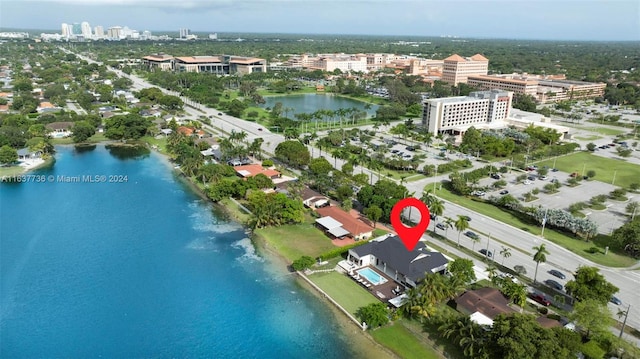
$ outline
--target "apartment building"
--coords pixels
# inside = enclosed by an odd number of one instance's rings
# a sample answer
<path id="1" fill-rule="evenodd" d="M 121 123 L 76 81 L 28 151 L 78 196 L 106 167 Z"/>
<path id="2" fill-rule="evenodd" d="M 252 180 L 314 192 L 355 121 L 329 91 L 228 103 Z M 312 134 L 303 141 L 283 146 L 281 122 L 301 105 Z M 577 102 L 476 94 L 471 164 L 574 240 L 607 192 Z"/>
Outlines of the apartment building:
<path id="1" fill-rule="evenodd" d="M 351 72 L 356 71 L 366 73 L 367 71 L 367 58 L 364 56 L 339 54 L 331 54 L 327 55 L 321 55 L 315 58 L 308 58 L 308 61 L 312 62 L 309 67 L 312 69 L 318 69 L 329 72 L 335 71 L 337 69 L 343 72 Z"/>
<path id="2" fill-rule="evenodd" d="M 492 90 L 488 91 L 483 91 L 473 92 L 468 96 L 463 96 L 425 100 L 424 106 L 422 124 L 427 130 L 435 135 L 445 132 L 458 135 L 464 133 L 469 127 L 473 126 L 477 128 L 494 128 L 504 127 L 504 121 L 508 118 L 511 108 L 513 93 L 507 91 Z"/>
<path id="3" fill-rule="evenodd" d="M 443 65 L 442 80 L 457 87 L 458 83 L 467 83 L 468 76 L 477 75 L 487 75 L 488 71 L 488 59 L 481 55 L 477 54 L 467 58 L 462 57 L 456 54 L 452 55 L 443 60 Z"/>

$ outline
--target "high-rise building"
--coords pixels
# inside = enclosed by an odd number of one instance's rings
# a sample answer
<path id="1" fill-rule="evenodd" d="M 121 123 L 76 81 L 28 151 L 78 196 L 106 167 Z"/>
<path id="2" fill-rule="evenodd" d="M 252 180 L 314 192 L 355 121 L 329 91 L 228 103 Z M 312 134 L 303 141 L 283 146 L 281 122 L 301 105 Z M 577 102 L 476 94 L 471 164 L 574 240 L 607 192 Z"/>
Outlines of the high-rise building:
<path id="1" fill-rule="evenodd" d="M 96 26 L 94 30 L 94 34 L 95 38 L 103 38 L 104 36 L 104 30 L 103 26 Z"/>
<path id="2" fill-rule="evenodd" d="M 73 23 L 72 28 L 72 34 L 76 36 L 82 34 L 82 28 L 80 23 Z"/>
<path id="3" fill-rule="evenodd" d="M 464 58 L 456 54 L 444 59 L 442 80 L 457 87 L 459 83 L 467 83 L 467 77 L 471 75 L 487 75 L 488 71 L 488 59 L 481 55 L 477 54 L 467 58 Z"/>
<path id="4" fill-rule="evenodd" d="M 122 27 L 118 26 L 113 26 L 115 27 L 110 27 L 107 31 L 107 37 L 111 39 L 120 39 L 121 35 Z"/>
<path id="5" fill-rule="evenodd" d="M 472 92 L 469 96 L 465 96 L 431 99 L 425 101 L 422 122 L 423 126 L 431 133 L 435 135 L 439 133 L 446 132 L 457 135 L 463 133 L 470 127 L 504 127 L 504 122 L 507 118 L 511 109 L 513 92 L 493 90 L 490 91 L 484 91 Z"/>
<path id="6" fill-rule="evenodd" d="M 72 30 L 69 24 L 63 23 L 62 22 L 61 29 L 61 35 L 64 37 L 70 37 L 72 34 Z"/>
<path id="7" fill-rule="evenodd" d="M 187 28 L 183 28 L 179 29 L 179 38 L 182 39 L 186 39 L 190 34 L 190 30 Z"/>
<path id="8" fill-rule="evenodd" d="M 89 23 L 85 21 L 81 23 L 81 34 L 85 39 L 89 39 L 92 38 L 92 34 L 91 27 Z"/>

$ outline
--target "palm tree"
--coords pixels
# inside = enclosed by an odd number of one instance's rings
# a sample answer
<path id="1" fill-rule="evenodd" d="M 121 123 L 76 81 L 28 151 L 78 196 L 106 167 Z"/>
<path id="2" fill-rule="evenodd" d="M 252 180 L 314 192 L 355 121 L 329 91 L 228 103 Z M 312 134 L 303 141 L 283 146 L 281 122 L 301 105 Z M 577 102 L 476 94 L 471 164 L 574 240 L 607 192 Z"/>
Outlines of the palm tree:
<path id="1" fill-rule="evenodd" d="M 457 245 L 460 246 L 459 241 L 460 243 L 460 237 L 462 232 L 469 228 L 469 224 L 466 216 L 460 215 L 458 215 L 458 219 L 455 221 L 454 225 L 457 231 L 459 232 Z"/>
<path id="2" fill-rule="evenodd" d="M 497 277 L 497 267 L 491 263 L 490 263 L 485 270 L 488 274 L 489 279 L 491 279 L 493 283 L 493 279 L 493 278 Z"/>
<path id="3" fill-rule="evenodd" d="M 549 254 L 545 247 L 545 244 L 540 244 L 540 246 L 535 247 L 531 248 L 537 251 L 533 254 L 533 259 L 536 263 L 536 267 L 534 277 L 534 283 L 536 283 L 537 276 L 538 266 L 540 262 L 546 262 L 546 254 Z"/>
<path id="4" fill-rule="evenodd" d="M 504 261 L 505 259 L 510 257 L 511 256 L 511 252 L 509 247 L 502 246 L 502 248 L 500 252 L 499 252 L 502 257 L 503 257 L 502 264 L 503 265 L 504 265 Z"/>
<path id="5" fill-rule="evenodd" d="M 454 222 L 453 218 L 447 217 L 445 219 L 444 225 L 445 223 L 445 238 L 448 233 L 448 229 L 453 228 Z"/>

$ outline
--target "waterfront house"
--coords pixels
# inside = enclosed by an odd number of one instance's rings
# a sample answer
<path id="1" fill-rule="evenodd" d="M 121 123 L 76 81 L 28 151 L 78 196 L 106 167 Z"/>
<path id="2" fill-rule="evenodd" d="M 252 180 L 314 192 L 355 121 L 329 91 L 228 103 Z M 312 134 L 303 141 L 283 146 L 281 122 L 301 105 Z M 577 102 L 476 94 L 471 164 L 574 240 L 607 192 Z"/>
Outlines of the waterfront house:
<path id="1" fill-rule="evenodd" d="M 259 164 L 251 164 L 247 165 L 234 166 L 234 169 L 239 177 L 244 179 L 255 176 L 259 174 L 262 174 L 269 178 L 273 180 L 277 179 L 281 177 L 281 173 L 278 171 L 271 168 L 265 168 Z"/>
<path id="2" fill-rule="evenodd" d="M 45 125 L 46 130 L 48 131 L 48 135 L 52 138 L 61 138 L 68 137 L 72 135 L 71 129 L 74 125 L 74 122 L 65 121 L 63 122 L 53 122 Z"/>
<path id="3" fill-rule="evenodd" d="M 37 159 L 41 158 L 43 152 L 39 151 L 32 151 L 27 148 L 17 149 L 18 159 L 19 161 L 23 161 Z"/>
<path id="4" fill-rule="evenodd" d="M 356 240 L 366 239 L 372 237 L 373 227 L 361 219 L 363 218 L 357 218 L 340 208 L 335 206 L 326 206 L 328 207 L 317 208 L 317 213 L 322 217 L 316 220 L 316 225 L 333 238 L 343 239 L 346 238 L 352 238 Z"/>
<path id="5" fill-rule="evenodd" d="M 413 251 L 408 251 L 397 235 L 387 235 L 389 236 L 377 238 L 363 245 L 350 249 L 347 257 L 347 261 L 354 264 L 358 267 L 363 267 L 370 266 L 375 268 L 388 276 L 397 282 L 409 287 L 414 287 L 423 280 L 426 274 L 435 273 L 445 273 L 448 261 L 442 253 L 430 251 L 423 242 L 418 242 Z"/>
<path id="6" fill-rule="evenodd" d="M 457 310 L 467 315 L 470 315 L 472 320 L 482 325 L 492 326 L 494 318 L 501 314 L 515 313 L 517 311 L 508 306 L 509 300 L 496 288 L 485 287 L 480 289 L 467 291 L 456 298 L 455 301 Z"/>

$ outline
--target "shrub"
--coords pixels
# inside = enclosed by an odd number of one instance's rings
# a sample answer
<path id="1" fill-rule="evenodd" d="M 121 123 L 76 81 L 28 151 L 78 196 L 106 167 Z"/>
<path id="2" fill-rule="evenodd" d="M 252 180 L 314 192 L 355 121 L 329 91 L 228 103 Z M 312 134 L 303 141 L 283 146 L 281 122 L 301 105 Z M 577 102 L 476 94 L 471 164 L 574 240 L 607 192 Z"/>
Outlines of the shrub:
<path id="1" fill-rule="evenodd" d="M 263 167 L 270 167 L 274 165 L 274 162 L 272 160 L 268 159 L 267 159 L 263 161 L 262 164 Z"/>
<path id="2" fill-rule="evenodd" d="M 372 303 L 366 306 L 359 308 L 356 313 L 356 317 L 360 320 L 366 322 L 369 328 L 373 328 L 381 326 L 389 322 L 388 314 L 388 310 L 385 304 L 379 302 L 377 303 Z"/>
<path id="3" fill-rule="evenodd" d="M 548 314 L 548 308 L 546 307 L 539 307 L 538 310 L 541 314 L 546 315 Z"/>
<path id="4" fill-rule="evenodd" d="M 356 243 L 342 247 L 339 247 L 328 251 L 320 255 L 319 258 L 322 260 L 327 260 L 342 255 L 343 253 L 347 253 L 349 249 L 354 248 L 363 244 L 368 243 L 365 241 L 361 241 Z"/>
<path id="5" fill-rule="evenodd" d="M 532 191 L 533 194 L 536 195 L 540 193 L 538 192 L 540 192 L 538 188 L 534 188 Z"/>
<path id="6" fill-rule="evenodd" d="M 593 254 L 597 254 L 601 253 L 601 252 L 600 248 L 596 247 L 597 246 L 593 246 L 586 250 L 589 253 Z"/>
<path id="7" fill-rule="evenodd" d="M 297 271 L 305 270 L 315 264 L 315 260 L 311 257 L 307 256 L 302 256 L 302 257 L 296 260 L 292 263 L 292 268 Z"/>

